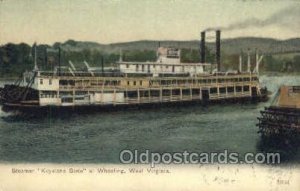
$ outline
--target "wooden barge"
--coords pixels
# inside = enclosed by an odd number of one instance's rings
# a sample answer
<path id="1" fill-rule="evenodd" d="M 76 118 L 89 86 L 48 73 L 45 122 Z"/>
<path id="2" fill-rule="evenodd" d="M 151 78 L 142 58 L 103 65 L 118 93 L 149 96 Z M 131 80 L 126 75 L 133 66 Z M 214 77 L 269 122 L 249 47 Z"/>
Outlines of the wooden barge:
<path id="1" fill-rule="evenodd" d="M 258 125 L 260 134 L 265 137 L 282 137 L 286 138 L 286 137 L 290 138 L 294 137 L 298 138 L 300 134 L 300 86 L 281 86 L 274 100 L 274 101 L 270 107 L 266 107 L 262 112 L 261 110 L 261 115 L 258 119 L 259 121 Z"/>

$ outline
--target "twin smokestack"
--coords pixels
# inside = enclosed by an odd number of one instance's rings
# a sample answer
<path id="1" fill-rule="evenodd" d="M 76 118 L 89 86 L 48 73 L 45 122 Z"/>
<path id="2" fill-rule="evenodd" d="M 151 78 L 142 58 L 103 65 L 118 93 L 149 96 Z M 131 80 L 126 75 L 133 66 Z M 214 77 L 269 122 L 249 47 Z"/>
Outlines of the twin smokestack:
<path id="1" fill-rule="evenodd" d="M 221 67 L 221 36 L 221 32 L 220 30 L 216 30 L 216 52 L 215 59 L 216 57 L 217 70 L 220 71 Z M 200 50 L 200 61 L 201 63 L 205 63 L 206 61 L 206 57 L 205 44 L 206 32 L 204 31 L 201 32 Z"/>

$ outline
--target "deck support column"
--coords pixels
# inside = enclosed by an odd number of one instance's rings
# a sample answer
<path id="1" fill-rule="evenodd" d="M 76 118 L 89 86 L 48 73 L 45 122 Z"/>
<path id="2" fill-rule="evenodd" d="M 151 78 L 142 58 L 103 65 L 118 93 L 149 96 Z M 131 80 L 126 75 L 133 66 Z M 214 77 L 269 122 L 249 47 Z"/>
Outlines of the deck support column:
<path id="1" fill-rule="evenodd" d="M 117 104 L 116 103 L 116 89 L 114 89 L 113 100 L 113 105 Z"/>
<path id="2" fill-rule="evenodd" d="M 72 92 L 73 96 L 72 95 L 73 98 L 73 105 L 75 105 L 75 90 L 74 88 Z"/>
<path id="3" fill-rule="evenodd" d="M 161 87 L 160 89 L 160 102 L 162 102 L 162 97 L 163 95 L 162 94 L 163 92 Z"/>
<path id="4" fill-rule="evenodd" d="M 100 101 L 103 105 L 103 99 L 104 95 L 103 97 L 104 91 L 102 87 L 101 94 Z"/>
<path id="5" fill-rule="evenodd" d="M 200 101 L 202 97 L 202 91 L 200 90 L 202 90 L 200 86 L 199 91 L 199 97 Z M 209 90 L 210 92 L 210 89 Z"/>
<path id="6" fill-rule="evenodd" d="M 150 104 L 151 101 L 150 89 L 150 87 L 148 90 L 148 98 Z"/>
<path id="7" fill-rule="evenodd" d="M 226 99 L 228 96 L 228 86 L 225 87 L 226 93 Z"/>
<path id="8" fill-rule="evenodd" d="M 182 92 L 182 88 L 180 88 L 180 100 L 184 99 L 183 98 Z"/>
<path id="9" fill-rule="evenodd" d="M 140 89 L 137 89 L 138 102 L 139 104 L 140 102 Z"/>
<path id="10" fill-rule="evenodd" d="M 234 85 L 234 95 L 236 98 L 236 85 Z"/>

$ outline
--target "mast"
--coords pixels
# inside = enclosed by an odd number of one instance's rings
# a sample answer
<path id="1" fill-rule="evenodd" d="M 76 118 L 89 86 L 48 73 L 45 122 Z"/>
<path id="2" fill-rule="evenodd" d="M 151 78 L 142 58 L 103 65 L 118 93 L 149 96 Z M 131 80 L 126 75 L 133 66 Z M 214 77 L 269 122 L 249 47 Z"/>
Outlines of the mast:
<path id="1" fill-rule="evenodd" d="M 122 49 L 120 49 L 120 53 L 119 62 L 123 62 L 123 58 Z"/>
<path id="2" fill-rule="evenodd" d="M 45 63 L 46 68 L 48 64 L 48 59 L 47 50 L 47 46 L 45 49 L 45 61 L 44 59 Z"/>
<path id="3" fill-rule="evenodd" d="M 37 60 L 37 46 L 35 41 L 34 46 L 34 71 L 38 71 Z"/>
<path id="4" fill-rule="evenodd" d="M 59 47 L 58 51 L 59 49 L 58 54 L 58 58 L 59 56 L 58 61 L 59 66 L 58 69 L 58 76 L 62 75 L 61 74 L 61 48 L 59 45 Z"/>
<path id="5" fill-rule="evenodd" d="M 104 72 L 104 59 L 102 54 L 101 59 L 101 64 L 102 76 Z"/>
<path id="6" fill-rule="evenodd" d="M 239 71 L 241 74 L 242 70 L 242 51 L 239 56 Z"/>
<path id="7" fill-rule="evenodd" d="M 251 66 L 251 61 L 250 54 L 250 50 L 248 50 L 247 57 L 247 72 L 251 72 L 250 68 Z"/>

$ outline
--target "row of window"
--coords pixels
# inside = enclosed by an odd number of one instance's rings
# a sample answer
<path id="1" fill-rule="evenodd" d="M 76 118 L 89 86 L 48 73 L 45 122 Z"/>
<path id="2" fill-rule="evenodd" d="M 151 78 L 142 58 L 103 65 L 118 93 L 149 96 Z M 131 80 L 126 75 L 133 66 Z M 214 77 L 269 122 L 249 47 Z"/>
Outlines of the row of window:
<path id="1" fill-rule="evenodd" d="M 47 92 L 42 92 L 40 96 L 42 98 L 57 98 L 57 92 L 53 91 L 45 91 Z"/>
<path id="2" fill-rule="evenodd" d="M 238 82 L 246 82 L 251 81 L 249 77 L 245 78 L 237 78 L 221 79 L 223 78 L 217 79 L 207 79 L 191 80 L 193 79 L 185 80 L 154 80 L 149 83 L 153 84 L 162 85 L 179 84 L 177 85 L 186 84 L 196 84 L 209 83 L 213 83 Z M 121 84 L 121 80 L 103 81 L 95 81 L 95 80 L 90 83 L 90 85 L 95 86 L 103 86 L 101 85 L 110 86 L 117 86 Z M 69 85 L 72 86 L 76 85 L 74 80 L 60 80 L 59 85 L 65 86 Z M 87 80 L 83 82 L 81 81 L 76 82 L 77 85 L 80 85 L 84 84 L 89 85 L 89 81 Z M 136 86 L 138 83 L 137 81 L 132 81 L 132 85 Z M 40 84 L 42 85 L 44 84 L 44 80 L 40 78 Z M 48 81 L 49 85 L 52 85 L 52 79 L 48 79 L 50 80 Z M 139 85 L 142 86 L 144 82 L 140 81 L 139 81 Z M 253 81 L 257 80 L 257 76 L 252 78 Z M 127 81 L 127 85 L 129 86 L 131 81 Z"/>
<path id="3" fill-rule="evenodd" d="M 181 89 L 176 89 L 168 90 L 164 89 L 163 91 L 162 89 L 162 96 L 177 96 L 181 95 L 184 96 L 189 96 L 191 95 L 196 96 L 200 95 L 200 89 L 182 89 L 181 93 L 180 90 Z M 125 97 L 126 98 L 137 98 L 139 94 L 140 99 L 141 98 L 146 97 L 159 97 L 160 95 L 160 90 L 140 90 L 139 92 L 137 91 L 130 91 L 126 92 Z M 227 89 L 227 93 L 233 93 L 234 91 L 234 87 L 220 87 L 219 89 L 219 93 L 222 94 L 226 93 L 226 89 Z M 236 92 L 249 92 L 250 88 L 249 86 L 236 86 Z M 218 89 L 216 88 L 210 88 L 209 93 L 212 94 L 216 94 Z"/>
<path id="4" fill-rule="evenodd" d="M 40 79 L 40 84 L 43 85 L 44 84 L 44 80 L 42 79 Z M 52 79 L 49 79 L 48 83 L 50 84 L 48 85 L 52 85 Z"/>
<path id="5" fill-rule="evenodd" d="M 249 82 L 250 80 L 250 78 L 235 78 L 231 79 L 232 78 L 228 79 L 207 79 L 191 80 L 193 79 L 187 80 L 166 80 L 154 81 L 153 79 L 152 84 L 170 85 L 173 84 L 177 85 L 192 84 L 203 84 L 209 83 L 207 84 L 214 83 L 218 83 L 235 82 Z M 251 80 L 255 80 L 254 78 Z"/>
<path id="6" fill-rule="evenodd" d="M 234 91 L 234 87 L 220 87 L 219 90 L 219 93 L 224 94 L 222 93 L 226 93 L 226 89 L 227 89 L 227 93 L 233 93 Z M 250 89 L 250 87 L 248 86 L 236 86 L 235 89 L 236 92 L 248 92 Z M 218 89 L 216 88 L 210 88 L 210 92 L 211 94 L 215 94 L 218 93 L 217 91 Z"/>
<path id="7" fill-rule="evenodd" d="M 137 81 L 132 81 L 132 85 L 135 86 L 137 85 Z M 139 85 L 142 86 L 143 85 L 143 81 L 139 81 Z M 127 85 L 129 86 L 130 85 L 130 81 L 127 81 Z"/>
<path id="8" fill-rule="evenodd" d="M 146 66 L 145 68 L 145 66 L 145 65 L 139 65 L 138 64 L 135 66 L 135 70 L 137 73 L 140 69 L 143 72 L 146 70 L 144 69 L 147 68 L 147 71 L 150 72 L 150 70 L 151 66 L 152 66 L 153 69 L 156 69 L 156 65 L 147 65 Z M 162 66 L 164 65 L 160 65 L 160 69 L 163 70 L 163 68 L 168 69 L 169 69 L 169 66 L 170 65 Z M 184 71 L 184 67 L 186 66 L 176 66 L 178 67 L 176 68 L 181 67 L 181 71 L 183 72 Z M 170 66 L 172 68 L 172 72 L 175 72 L 175 66 Z M 129 69 L 130 67 L 130 65 L 128 64 L 126 64 L 126 68 Z M 194 66 L 194 70 L 196 70 L 197 66 Z"/>
<path id="9" fill-rule="evenodd" d="M 196 95 L 200 95 L 200 89 L 191 89 L 193 90 L 187 89 L 182 89 L 182 91 L 180 94 L 180 89 L 174 89 L 172 90 L 162 90 L 162 96 L 178 95 L 182 94 L 183 96 L 188 95 Z M 250 88 L 249 86 L 236 86 L 235 88 L 233 87 L 221 87 L 219 88 L 219 92 L 220 94 L 229 93 L 233 93 L 234 91 L 239 92 L 249 92 Z M 155 97 L 159 97 L 160 95 L 160 90 L 143 90 L 139 91 L 140 97 L 150 97 L 148 96 Z M 57 98 L 57 93 L 55 92 L 43 92 L 40 97 L 43 98 Z M 137 91 L 133 91 L 125 93 L 125 97 L 137 97 L 138 94 Z M 210 88 L 209 92 L 210 94 L 214 94 L 218 93 L 218 88 L 216 87 L 214 88 Z M 65 95 L 71 95 L 71 93 L 69 92 L 60 92 L 60 96 Z M 76 95 L 85 95 L 88 93 L 86 92 L 76 92 Z M 73 98 L 61 98 L 68 100 Z M 80 98 L 77 99 L 84 99 L 84 97 Z"/>

